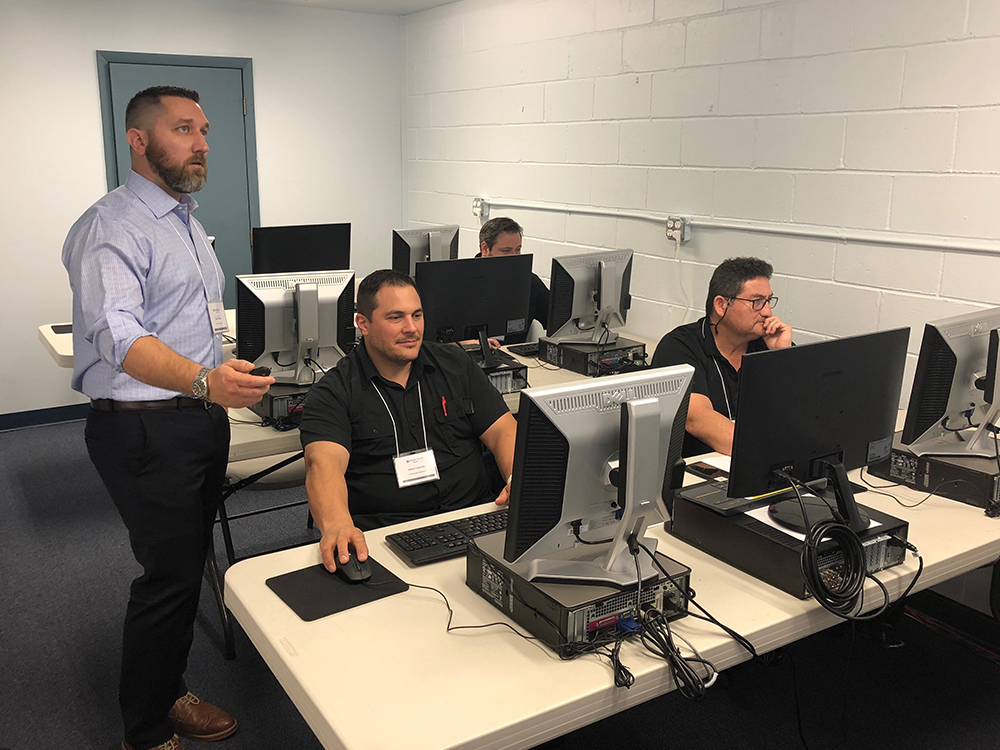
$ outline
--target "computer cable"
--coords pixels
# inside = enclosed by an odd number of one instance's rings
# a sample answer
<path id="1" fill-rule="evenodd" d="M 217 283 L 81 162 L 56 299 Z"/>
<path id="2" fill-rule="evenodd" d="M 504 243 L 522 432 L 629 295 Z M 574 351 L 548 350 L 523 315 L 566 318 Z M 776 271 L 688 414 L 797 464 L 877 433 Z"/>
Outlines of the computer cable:
<path id="1" fill-rule="evenodd" d="M 882 485 L 874 485 L 865 477 L 863 468 L 860 477 L 862 482 L 872 491 L 880 495 L 890 498 L 903 508 L 915 508 L 926 502 L 938 492 L 943 486 L 965 484 L 975 489 L 976 493 L 970 493 L 970 496 L 982 496 L 988 505 L 983 513 L 989 517 L 997 517 L 1000 513 L 1000 504 L 987 494 L 983 493 L 977 485 L 967 479 L 954 479 L 942 481 L 917 502 L 907 503 L 896 496 L 883 490 L 902 485 L 898 484 Z"/>
<path id="2" fill-rule="evenodd" d="M 870 620 L 880 616 L 888 609 L 890 598 L 885 585 L 867 571 L 865 552 L 859 536 L 840 520 L 828 520 L 815 523 L 807 530 L 800 555 L 800 566 L 806 588 L 819 604 L 832 613 L 849 620 Z M 840 575 L 836 577 L 824 577 L 820 567 L 819 548 L 822 541 L 829 541 L 838 547 L 841 553 Z M 877 609 L 866 614 L 860 614 L 864 609 L 864 584 L 866 579 L 871 579 L 883 592 L 883 601 Z M 803 510 L 803 518 L 807 518 L 800 488 L 801 482 L 785 472 L 776 470 L 775 474 L 787 480 Z M 834 519 L 840 519 L 840 513 L 834 510 Z"/>
<path id="3" fill-rule="evenodd" d="M 972 424 L 971 417 L 974 412 L 974 409 L 969 409 L 961 414 L 967 419 L 968 424 L 962 427 L 955 428 L 947 426 L 950 418 L 947 416 L 942 420 L 941 427 L 946 431 L 956 433 L 956 435 L 961 442 L 965 442 L 965 439 L 958 433 L 971 428 L 977 428 L 980 426 L 973 423 Z"/>
<path id="4" fill-rule="evenodd" d="M 694 656 L 683 656 L 676 642 L 667 616 L 652 606 L 643 611 L 641 623 L 640 639 L 645 648 L 651 653 L 663 659 L 667 664 L 678 691 L 682 696 L 691 700 L 701 700 L 717 678 L 718 672 L 714 664 L 703 658 L 693 649 Z M 696 665 L 700 665 L 706 671 L 704 675 L 700 674 Z M 691 649 L 690 645 L 685 639 L 684 643 Z"/>
<path id="5" fill-rule="evenodd" d="M 316 370 L 325 375 L 327 371 L 319 362 L 309 357 L 304 359 L 304 363 L 307 364 L 312 372 L 313 380 L 314 385 L 316 381 Z"/>
<path id="6" fill-rule="evenodd" d="M 998 431 L 1000 431 L 997 426 L 993 424 L 989 424 L 986 429 L 992 434 L 995 450 L 995 456 L 999 474 L 1000 472 L 1000 439 L 998 439 Z M 987 498 L 988 504 L 985 512 L 988 517 L 995 518 L 1000 516 L 1000 501 L 993 498 Z"/>
<path id="7" fill-rule="evenodd" d="M 251 420 L 243 420 L 234 418 L 231 414 L 227 417 L 230 424 L 248 424 L 258 426 L 268 426 L 270 425 L 265 425 L 263 419 Z"/>
<path id="8" fill-rule="evenodd" d="M 829 744 L 829 732 L 824 732 L 823 743 L 824 750 L 836 750 L 847 743 L 847 734 L 846 730 L 847 714 L 848 685 L 851 672 L 851 661 L 854 650 L 856 638 L 856 631 L 855 624 L 850 622 L 850 640 L 844 665 L 844 671 L 840 696 L 840 707 L 839 728 L 840 738 L 833 745 Z M 806 750 L 810 750 L 810 744 L 807 738 L 803 719 L 800 690 L 795 661 L 792 655 L 788 652 L 787 659 L 791 672 L 792 689 L 795 697 L 795 714 L 798 733 L 801 744 Z"/>
<path id="9" fill-rule="evenodd" d="M 534 641 L 539 642 L 538 638 L 522 633 L 509 623 L 505 622 L 494 622 L 475 625 L 452 625 L 454 612 L 446 595 L 435 587 L 405 582 L 409 587 L 431 591 L 438 594 L 443 600 L 448 612 L 448 617 L 446 625 L 446 632 L 449 633 L 460 630 L 469 630 L 482 629 L 499 626 L 506 628 L 526 641 Z M 360 585 L 372 588 L 390 583 L 390 581 L 378 583 L 366 582 Z"/>
<path id="10" fill-rule="evenodd" d="M 950 626 L 938 619 L 908 606 L 904 609 L 904 614 L 930 631 L 965 647 L 977 655 L 1000 665 L 1000 653 L 985 643 L 959 629 Z"/>
<path id="11" fill-rule="evenodd" d="M 278 431 L 290 431 L 299 428 L 301 421 L 302 405 L 309 392 L 305 392 L 296 396 L 290 400 L 288 407 L 288 411 L 286 415 L 278 418 L 268 417 L 263 417 L 260 423 L 264 426 L 269 426 Z"/>
<path id="12" fill-rule="evenodd" d="M 892 615 L 899 612 L 905 608 L 905 602 L 906 598 L 912 590 L 921 576 L 924 566 L 924 561 L 919 552 L 918 548 L 907 540 L 895 534 L 890 534 L 890 543 L 896 546 L 904 548 L 914 554 L 918 560 L 918 568 L 912 580 L 896 601 L 889 606 L 890 617 L 889 622 L 895 622 L 897 618 L 893 618 Z"/>
<path id="13" fill-rule="evenodd" d="M 704 615 L 700 616 L 695 613 L 688 611 L 688 616 L 693 616 L 698 619 L 702 619 L 713 624 L 722 630 L 733 639 L 750 654 L 753 659 L 759 658 L 754 646 L 748 639 L 731 628 L 722 623 L 716 618 L 695 599 L 694 592 L 683 587 L 674 579 L 650 550 L 640 542 L 637 542 L 639 548 L 643 550 L 651 559 L 661 574 L 671 582 L 689 605 L 695 605 Z"/>
<path id="14" fill-rule="evenodd" d="M 684 657 L 674 641 L 668 618 L 662 613 L 651 606 L 644 608 L 641 603 L 642 575 L 639 560 L 640 547 L 636 534 L 632 532 L 627 539 L 629 551 L 633 557 L 636 573 L 637 586 L 636 599 L 636 617 L 640 627 L 638 631 L 640 640 L 647 650 L 663 659 L 667 664 L 672 677 L 682 696 L 694 700 L 703 698 L 708 687 L 714 683 L 717 671 L 713 665 L 705 660 L 692 648 L 695 657 Z M 704 678 L 700 675 L 694 665 L 700 663 L 706 667 L 707 673 Z"/>
<path id="15" fill-rule="evenodd" d="M 562 643 L 565 654 L 561 649 L 556 653 L 561 660 L 570 660 L 586 655 L 593 655 L 608 659 L 612 666 L 616 686 L 628 688 L 634 683 L 634 676 L 620 661 L 620 649 L 623 642 L 634 636 L 632 632 L 616 632 L 611 635 L 599 634 L 591 641 Z M 410 587 L 432 591 L 441 597 L 449 613 L 445 632 L 450 633 L 460 630 L 468 630 L 483 629 L 498 626 L 505 627 L 526 641 L 542 643 L 541 639 L 522 633 L 508 622 L 494 622 L 475 625 L 452 625 L 454 612 L 445 594 L 436 588 L 407 582 Z M 545 614 L 530 606 L 515 594 L 515 598 L 522 604 L 527 606 L 558 634 L 561 630 Z M 365 586 L 384 585 L 364 583 Z"/>
<path id="16" fill-rule="evenodd" d="M 571 522 L 572 531 L 577 541 L 585 545 L 596 545 L 609 544 L 615 540 L 611 538 L 602 540 L 594 540 L 588 541 L 581 538 L 580 533 L 582 521 L 578 519 Z"/>

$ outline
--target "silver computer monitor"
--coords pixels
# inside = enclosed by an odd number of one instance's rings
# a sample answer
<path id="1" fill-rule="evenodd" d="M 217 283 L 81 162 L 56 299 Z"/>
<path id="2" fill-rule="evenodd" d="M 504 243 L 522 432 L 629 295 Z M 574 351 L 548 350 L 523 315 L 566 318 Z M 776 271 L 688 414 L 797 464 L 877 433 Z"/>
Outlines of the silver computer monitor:
<path id="1" fill-rule="evenodd" d="M 618 333 L 612 327 L 624 327 L 631 300 L 629 292 L 633 252 L 626 249 L 557 257 L 553 259 L 551 267 L 547 338 L 555 343 L 578 343 L 609 344 L 617 340 Z"/>
<path id="2" fill-rule="evenodd" d="M 992 308 L 929 322 L 925 326 L 901 440 L 916 455 L 996 456 L 996 447 L 992 435 L 985 429 L 997 418 L 989 414 L 997 404 L 993 392 L 996 378 L 989 384 L 986 376 L 990 365 L 990 332 L 1000 328 L 1000 308 Z M 995 353 L 992 366 L 996 368 Z"/>
<path id="3" fill-rule="evenodd" d="M 453 259 L 458 258 L 459 228 L 456 224 L 392 230 L 392 269 L 414 276 L 417 262 Z"/>
<path id="4" fill-rule="evenodd" d="M 637 584 L 637 561 L 627 547 L 631 535 L 654 553 L 657 541 L 645 535 L 647 527 L 668 520 L 673 496 L 664 497 L 683 477 L 682 449 L 690 387 L 694 370 L 687 364 L 521 391 L 509 514 L 503 558 L 521 575 L 530 580 L 609 584 L 622 587 Z M 642 552 L 638 560 L 643 581 L 656 574 L 650 556 Z"/>
<path id="5" fill-rule="evenodd" d="M 354 322 L 354 271 L 340 271 L 237 275 L 236 302 L 237 356 L 259 365 L 268 366 L 277 383 L 311 385 L 352 349 L 355 341 Z"/>

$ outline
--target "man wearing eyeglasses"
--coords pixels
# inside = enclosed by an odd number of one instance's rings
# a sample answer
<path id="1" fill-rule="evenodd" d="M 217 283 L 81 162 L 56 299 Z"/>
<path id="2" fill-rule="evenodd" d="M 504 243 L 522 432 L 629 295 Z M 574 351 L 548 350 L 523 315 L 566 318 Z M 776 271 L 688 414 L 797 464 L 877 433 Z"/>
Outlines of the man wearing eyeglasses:
<path id="1" fill-rule="evenodd" d="M 679 326 L 664 336 L 657 346 L 651 363 L 655 367 L 689 363 L 695 368 L 683 449 L 684 457 L 712 452 L 731 455 L 738 395 L 739 375 L 743 354 L 791 346 L 793 330 L 772 312 L 778 300 L 772 293 L 769 281 L 773 272 L 771 264 L 758 258 L 731 258 L 716 267 L 710 282 L 706 302 L 706 316 L 694 323 Z"/>

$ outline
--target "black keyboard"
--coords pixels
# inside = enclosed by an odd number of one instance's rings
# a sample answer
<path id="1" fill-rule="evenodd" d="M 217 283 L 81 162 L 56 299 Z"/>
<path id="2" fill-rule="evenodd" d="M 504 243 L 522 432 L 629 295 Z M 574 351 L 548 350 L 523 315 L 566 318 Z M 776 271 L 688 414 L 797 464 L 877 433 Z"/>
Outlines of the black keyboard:
<path id="1" fill-rule="evenodd" d="M 444 523 L 438 523 L 408 531 L 394 533 L 387 536 L 386 540 L 399 555 L 415 566 L 465 555 L 466 547 L 469 540 L 479 536 L 505 530 L 507 526 L 507 508 L 489 512 Z"/>
<path id="2" fill-rule="evenodd" d="M 539 352 L 539 342 L 529 342 L 531 343 L 515 344 L 511 344 L 506 347 L 510 353 L 520 356 L 530 357 L 537 356 Z"/>

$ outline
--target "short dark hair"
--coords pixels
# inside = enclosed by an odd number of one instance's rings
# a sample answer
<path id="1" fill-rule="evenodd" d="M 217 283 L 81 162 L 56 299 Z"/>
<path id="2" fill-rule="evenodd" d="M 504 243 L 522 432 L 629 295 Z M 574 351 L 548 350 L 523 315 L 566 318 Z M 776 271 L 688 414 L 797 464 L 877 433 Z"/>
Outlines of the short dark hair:
<path id="1" fill-rule="evenodd" d="M 155 86 L 143 90 L 134 95 L 128 103 L 125 112 L 125 125 L 126 131 L 136 128 L 142 130 L 148 130 L 150 115 L 162 108 L 161 98 L 169 96 L 184 98 L 199 103 L 200 97 L 197 91 L 171 86 Z"/>
<path id="2" fill-rule="evenodd" d="M 508 217 L 496 217 L 483 224 L 479 233 L 479 239 L 480 243 L 485 242 L 487 249 L 492 249 L 500 235 L 504 233 L 511 233 L 515 232 L 523 237 L 523 228 L 515 221 Z"/>
<path id="3" fill-rule="evenodd" d="M 373 272 L 364 278 L 358 286 L 356 304 L 357 312 L 370 321 L 377 306 L 377 294 L 383 286 L 402 287 L 410 286 L 416 288 L 414 281 L 409 275 L 392 269 L 381 269 Z"/>
<path id="4" fill-rule="evenodd" d="M 710 280 L 706 302 L 706 314 L 710 321 L 714 308 L 714 299 L 719 296 L 729 300 L 739 296 L 746 282 L 758 278 L 765 278 L 770 279 L 773 273 L 773 268 L 771 264 L 764 260 L 752 257 L 728 258 L 716 268 Z"/>

